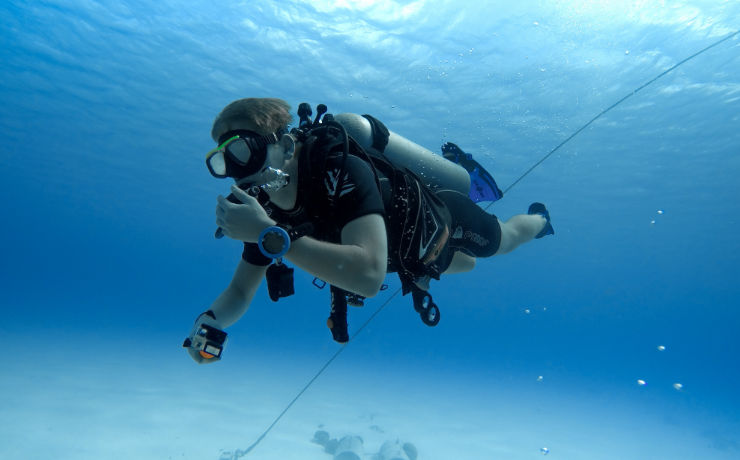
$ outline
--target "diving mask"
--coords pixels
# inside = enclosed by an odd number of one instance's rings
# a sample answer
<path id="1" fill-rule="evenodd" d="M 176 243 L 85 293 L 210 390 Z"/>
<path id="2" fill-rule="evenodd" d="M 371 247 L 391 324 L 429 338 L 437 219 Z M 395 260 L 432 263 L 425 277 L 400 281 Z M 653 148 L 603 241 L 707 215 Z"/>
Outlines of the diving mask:
<path id="1" fill-rule="evenodd" d="M 215 177 L 220 178 L 231 177 L 237 179 L 242 179 L 261 171 L 264 167 L 267 160 L 267 146 L 278 143 L 284 131 L 280 131 L 263 136 L 251 131 L 241 131 L 228 138 L 216 148 L 208 152 L 206 156 L 206 164 L 210 173 Z"/>

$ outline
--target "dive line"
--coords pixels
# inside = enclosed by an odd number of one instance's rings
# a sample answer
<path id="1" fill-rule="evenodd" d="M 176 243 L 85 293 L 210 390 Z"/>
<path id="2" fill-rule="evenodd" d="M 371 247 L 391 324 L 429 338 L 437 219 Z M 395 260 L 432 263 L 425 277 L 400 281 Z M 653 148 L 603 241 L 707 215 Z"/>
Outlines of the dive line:
<path id="1" fill-rule="evenodd" d="M 740 29 L 715 42 L 679 62 L 626 95 L 616 102 L 602 111 L 573 133 L 540 159 L 504 190 L 504 195 L 521 181 L 525 177 L 545 161 L 553 154 L 601 117 L 616 107 L 629 98 L 680 66 L 716 46 L 740 34 Z"/>
<path id="2" fill-rule="evenodd" d="M 370 322 L 380 313 L 401 290 L 399 287 L 357 330 L 348 341 L 340 346 L 340 347 L 327 361 L 298 393 L 294 398 L 275 419 L 271 424 L 247 449 L 241 450 L 236 450 L 230 459 L 236 460 L 250 453 L 265 437 L 295 403 L 308 389 L 314 382 L 345 349 L 348 344 L 355 339 Z"/>

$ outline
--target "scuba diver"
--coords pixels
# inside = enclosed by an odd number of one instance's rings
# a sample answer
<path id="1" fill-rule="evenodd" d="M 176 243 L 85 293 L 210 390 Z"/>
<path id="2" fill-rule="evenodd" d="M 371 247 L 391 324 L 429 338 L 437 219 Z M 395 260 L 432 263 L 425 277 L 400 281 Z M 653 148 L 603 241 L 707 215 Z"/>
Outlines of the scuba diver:
<path id="1" fill-rule="evenodd" d="M 405 294 L 411 293 L 416 310 L 424 323 L 432 327 L 439 322 L 439 309 L 429 293 L 429 281 L 445 274 L 465 272 L 474 269 L 476 258 L 504 254 L 533 239 L 554 233 L 547 208 L 541 203 L 533 203 L 526 214 L 516 215 L 504 222 L 475 204 L 479 201 L 494 201 L 503 195 L 488 172 L 453 143 L 444 144 L 441 157 L 387 129 L 380 121 L 368 115 L 340 114 L 332 117 L 322 103 L 314 120 L 309 104 L 299 105 L 300 126 L 289 131 L 290 106 L 279 98 L 242 98 L 229 104 L 216 116 L 210 133 L 217 146 L 206 155 L 206 165 L 213 177 L 234 179 L 229 197 L 218 196 L 216 210 L 217 238 L 224 236 L 244 242 L 242 257 L 228 286 L 197 319 L 183 346 L 198 364 L 219 361 L 228 335 L 223 330 L 243 317 L 264 277 L 272 301 L 293 294 L 293 268 L 287 267 L 286 260 L 331 286 L 331 311 L 327 324 L 336 342 L 348 342 L 347 305 L 361 306 L 364 299 L 375 296 L 382 288 L 386 273 L 397 272 Z"/>

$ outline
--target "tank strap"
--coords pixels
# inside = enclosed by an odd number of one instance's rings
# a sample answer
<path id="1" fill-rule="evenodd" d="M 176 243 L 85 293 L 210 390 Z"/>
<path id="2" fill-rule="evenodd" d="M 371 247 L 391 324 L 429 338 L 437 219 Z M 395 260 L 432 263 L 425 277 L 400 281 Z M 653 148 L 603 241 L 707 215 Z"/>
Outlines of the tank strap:
<path id="1" fill-rule="evenodd" d="M 330 157 L 341 154 L 334 151 L 343 144 L 340 139 L 328 133 L 328 128 L 324 127 L 314 130 L 314 134 L 308 136 L 304 142 L 299 159 L 299 175 L 300 173 L 298 196 L 299 204 L 307 211 L 309 220 L 315 218 L 316 210 L 316 201 L 323 189 L 323 183 L 327 162 Z"/>
<path id="2" fill-rule="evenodd" d="M 379 120 L 372 116 L 367 114 L 361 115 L 368 120 L 371 126 L 372 132 L 372 148 L 376 149 L 379 153 L 383 153 L 389 141 L 390 132 L 386 126 Z"/>

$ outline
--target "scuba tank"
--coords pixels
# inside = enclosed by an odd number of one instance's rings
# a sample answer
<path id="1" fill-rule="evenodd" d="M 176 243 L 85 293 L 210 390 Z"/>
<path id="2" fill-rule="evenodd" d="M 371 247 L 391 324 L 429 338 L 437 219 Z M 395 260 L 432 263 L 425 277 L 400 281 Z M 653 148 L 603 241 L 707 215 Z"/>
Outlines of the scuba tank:
<path id="1" fill-rule="evenodd" d="M 387 144 L 382 152 L 390 161 L 406 168 L 418 175 L 425 184 L 433 190 L 455 190 L 465 195 L 469 193 L 471 181 L 469 173 L 461 166 L 389 130 L 389 135 Z M 374 148 L 375 140 L 373 127 L 368 119 L 360 115 L 349 113 L 342 113 L 334 116 L 333 120 L 343 125 L 348 134 L 366 150 Z"/>

